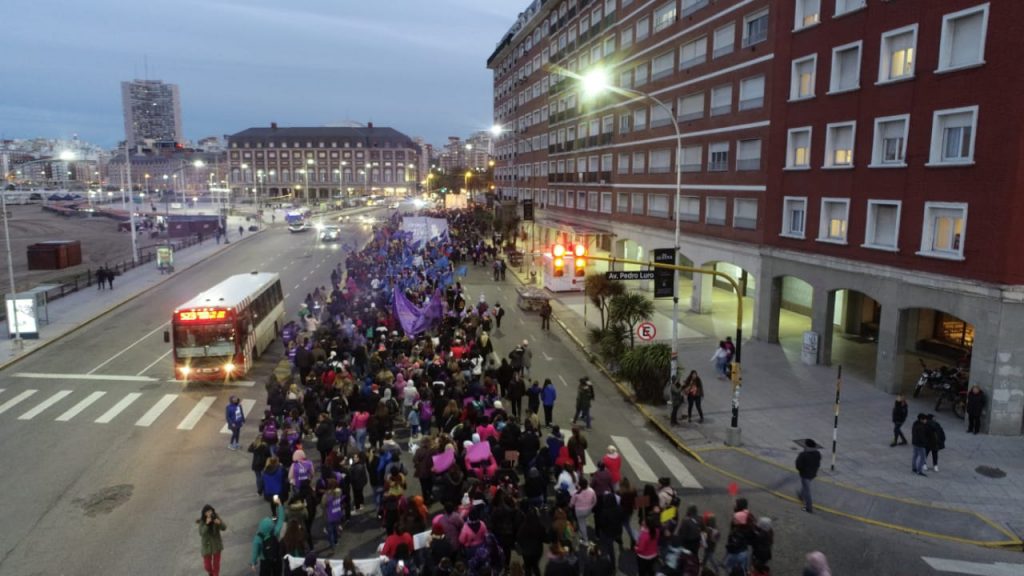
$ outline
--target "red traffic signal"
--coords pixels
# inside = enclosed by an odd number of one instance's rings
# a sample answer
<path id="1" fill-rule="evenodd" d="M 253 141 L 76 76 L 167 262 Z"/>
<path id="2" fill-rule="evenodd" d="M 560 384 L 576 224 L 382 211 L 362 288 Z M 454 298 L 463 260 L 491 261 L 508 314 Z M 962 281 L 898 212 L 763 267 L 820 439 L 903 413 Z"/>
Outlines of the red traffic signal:
<path id="1" fill-rule="evenodd" d="M 555 244 L 552 248 L 552 256 L 557 259 L 562 258 L 566 253 L 566 247 L 562 244 Z"/>

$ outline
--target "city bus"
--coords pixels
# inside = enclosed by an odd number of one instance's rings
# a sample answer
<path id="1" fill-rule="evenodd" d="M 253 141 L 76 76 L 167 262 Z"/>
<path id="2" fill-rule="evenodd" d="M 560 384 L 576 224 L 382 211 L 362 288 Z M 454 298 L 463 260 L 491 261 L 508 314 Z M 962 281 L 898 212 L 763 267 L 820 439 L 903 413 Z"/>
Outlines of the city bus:
<path id="1" fill-rule="evenodd" d="M 254 362 L 266 349 L 283 327 L 285 314 L 279 274 L 254 272 L 232 276 L 177 307 L 173 312 L 170 331 L 164 333 L 164 341 L 171 342 L 175 377 L 181 380 L 229 381 L 242 377 L 250 370 Z"/>
<path id="2" fill-rule="evenodd" d="M 290 210 L 286 212 L 285 217 L 290 232 L 302 232 L 308 230 L 309 226 L 308 221 L 311 216 L 311 212 L 307 209 L 300 209 L 296 210 Z"/>

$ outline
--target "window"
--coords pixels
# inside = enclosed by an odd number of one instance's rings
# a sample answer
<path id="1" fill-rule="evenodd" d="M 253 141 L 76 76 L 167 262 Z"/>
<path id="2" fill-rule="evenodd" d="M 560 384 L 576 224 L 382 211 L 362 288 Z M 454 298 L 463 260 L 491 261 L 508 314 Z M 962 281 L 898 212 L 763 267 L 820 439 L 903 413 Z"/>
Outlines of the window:
<path id="1" fill-rule="evenodd" d="M 616 172 L 621 175 L 628 174 L 630 167 L 630 155 L 627 153 L 619 153 L 617 160 L 617 168 Z"/>
<path id="2" fill-rule="evenodd" d="M 627 113 L 619 116 L 619 134 L 625 134 L 630 132 L 631 116 Z"/>
<path id="3" fill-rule="evenodd" d="M 756 199 L 744 199 L 736 198 L 733 203 L 733 227 L 743 229 L 757 229 L 757 220 L 758 204 Z"/>
<path id="4" fill-rule="evenodd" d="M 579 210 L 587 210 L 587 192 L 583 191 L 577 191 L 576 196 L 577 194 L 577 203 L 576 208 Z"/>
<path id="5" fill-rule="evenodd" d="M 629 88 L 633 86 L 633 70 L 625 70 L 620 73 L 619 85 L 620 87 Z"/>
<path id="6" fill-rule="evenodd" d="M 866 0 L 836 0 L 835 16 L 838 16 L 866 7 Z"/>
<path id="7" fill-rule="evenodd" d="M 649 36 L 650 30 L 650 17 L 645 17 L 637 21 L 636 28 L 636 33 L 635 37 L 637 42 L 641 41 L 645 39 Z"/>
<path id="8" fill-rule="evenodd" d="M 670 172 L 671 168 L 671 150 L 669 149 L 650 150 L 649 173 L 652 174 L 662 174 Z"/>
<path id="9" fill-rule="evenodd" d="M 762 141 L 759 139 L 738 140 L 737 147 L 737 160 L 736 171 L 753 171 L 760 170 L 761 149 Z"/>
<path id="10" fill-rule="evenodd" d="M 769 11 L 765 9 L 747 16 L 744 19 L 742 46 L 747 47 L 765 41 L 767 38 L 769 18 Z"/>
<path id="11" fill-rule="evenodd" d="M 739 110 L 748 110 L 762 107 L 764 103 L 765 79 L 763 75 L 742 79 L 740 83 L 739 106 Z"/>
<path id="12" fill-rule="evenodd" d="M 879 74 L 879 83 L 912 78 L 914 71 L 917 24 L 887 32 L 882 34 Z"/>
<path id="13" fill-rule="evenodd" d="M 631 214 L 638 215 L 644 215 L 644 210 L 643 193 L 633 192 L 631 195 Z"/>
<path id="14" fill-rule="evenodd" d="M 682 172 L 700 172 L 702 164 L 702 146 L 698 145 L 684 147 L 682 150 L 682 164 L 680 168 Z"/>
<path id="15" fill-rule="evenodd" d="M 681 221 L 695 222 L 700 222 L 700 198 L 692 196 L 683 196 L 680 198 L 679 213 L 679 217 Z"/>
<path id="16" fill-rule="evenodd" d="M 901 202 L 895 201 L 868 200 L 867 222 L 863 247 L 891 250 L 896 250 L 898 242 L 899 221 Z"/>
<path id="17" fill-rule="evenodd" d="M 656 9 L 654 13 L 654 31 L 655 33 L 669 26 L 675 21 L 677 12 L 676 7 L 676 0 L 670 0 L 669 2 Z"/>
<path id="18" fill-rule="evenodd" d="M 705 224 L 724 226 L 726 222 L 726 199 L 722 197 L 708 197 L 706 201 L 707 202 L 705 220 Z"/>
<path id="19" fill-rule="evenodd" d="M 805 232 L 806 208 L 807 200 L 805 197 L 785 197 L 784 202 L 783 227 L 781 235 L 784 236 L 798 238 L 805 238 Z"/>
<path id="20" fill-rule="evenodd" d="M 794 30 L 799 30 L 820 23 L 820 0 L 796 0 L 796 5 L 794 25 Z"/>
<path id="21" fill-rule="evenodd" d="M 683 121 L 702 118 L 704 114 L 704 106 L 705 96 L 703 92 L 680 97 L 677 104 L 678 116 L 676 120 Z"/>
<path id="22" fill-rule="evenodd" d="M 682 0 L 682 15 L 686 16 L 695 12 L 708 4 L 708 0 Z"/>
<path id="23" fill-rule="evenodd" d="M 817 55 L 812 55 L 798 59 L 793 60 L 791 74 L 791 87 L 790 100 L 800 100 L 814 97 L 816 62 Z"/>
<path id="24" fill-rule="evenodd" d="M 713 87 L 711 94 L 711 116 L 723 115 L 731 112 L 732 92 L 732 84 Z"/>
<path id="25" fill-rule="evenodd" d="M 899 167 L 906 166 L 905 159 L 909 119 L 909 115 L 895 116 L 876 118 L 875 123 L 871 167 Z"/>
<path id="26" fill-rule="evenodd" d="M 626 193 L 618 193 L 616 199 L 616 213 L 628 213 L 629 209 L 629 195 Z"/>
<path id="27" fill-rule="evenodd" d="M 645 63 L 641 64 L 634 69 L 634 81 L 637 86 L 645 84 L 648 80 L 648 63 L 644 62 Z"/>
<path id="28" fill-rule="evenodd" d="M 837 47 L 832 50 L 832 65 L 829 89 L 829 93 L 836 93 L 859 89 L 860 66 L 862 41 L 852 43 Z"/>
<path id="29" fill-rule="evenodd" d="M 646 129 L 647 121 L 647 109 L 638 109 L 633 112 L 633 129 L 638 131 Z"/>
<path id="30" fill-rule="evenodd" d="M 659 105 L 652 105 L 650 115 L 650 127 L 653 128 L 666 126 L 672 124 L 671 111 Z"/>
<path id="31" fill-rule="evenodd" d="M 735 23 L 731 23 L 714 31 L 714 37 L 713 58 L 718 58 L 732 52 L 734 48 L 735 40 Z"/>
<path id="32" fill-rule="evenodd" d="M 847 235 L 849 203 L 849 199 L 822 198 L 821 215 L 818 240 L 827 242 L 846 243 Z"/>
<path id="33" fill-rule="evenodd" d="M 596 191 L 588 191 L 587 209 L 590 211 L 595 211 L 595 212 L 600 210 L 600 193 Z"/>
<path id="34" fill-rule="evenodd" d="M 825 166 L 831 168 L 852 167 L 855 136 L 855 130 L 856 122 L 846 122 L 826 125 L 826 143 Z"/>
<path id="35" fill-rule="evenodd" d="M 786 169 L 807 169 L 810 165 L 810 148 L 812 132 L 812 127 L 803 127 L 788 130 L 786 165 Z"/>
<path id="36" fill-rule="evenodd" d="M 967 216 L 967 203 L 952 203 L 926 202 L 921 248 L 918 255 L 962 259 L 965 229 Z"/>
<path id="37" fill-rule="evenodd" d="M 620 49 L 625 49 L 632 45 L 634 36 L 634 32 L 632 28 L 628 28 L 620 31 Z"/>
<path id="38" fill-rule="evenodd" d="M 613 157 L 612 153 L 602 154 L 600 161 L 600 171 L 610 174 L 612 170 Z"/>
<path id="39" fill-rule="evenodd" d="M 615 36 L 610 36 L 605 39 L 603 45 L 603 56 L 607 57 L 613 54 L 616 48 L 615 43 Z"/>
<path id="40" fill-rule="evenodd" d="M 651 70 L 651 79 L 656 80 L 667 76 L 671 74 L 674 68 L 674 51 L 670 51 L 653 59 Z"/>
<path id="41" fill-rule="evenodd" d="M 661 218 L 668 218 L 670 214 L 670 207 L 668 195 L 662 194 L 652 194 L 647 196 L 648 208 L 647 212 L 649 216 Z"/>
<path id="42" fill-rule="evenodd" d="M 724 171 L 728 170 L 729 162 L 729 145 L 726 141 L 719 143 L 713 143 L 709 145 L 709 156 L 708 171 Z"/>
<path id="43" fill-rule="evenodd" d="M 614 131 L 614 123 L 615 119 L 613 114 L 609 114 L 602 117 L 601 122 L 601 133 L 611 135 Z"/>
<path id="44" fill-rule="evenodd" d="M 973 163 L 974 144 L 977 121 L 978 107 L 973 106 L 963 108 L 934 111 L 930 159 L 928 165 L 945 164 L 966 164 Z"/>
<path id="45" fill-rule="evenodd" d="M 939 51 L 939 72 L 977 65 L 984 63 L 984 46 L 986 37 L 989 3 L 945 15 L 943 19 L 942 32 Z"/>
<path id="46" fill-rule="evenodd" d="M 632 174 L 645 174 L 645 154 L 642 152 L 636 152 L 633 154 L 632 169 Z"/>
<path id="47" fill-rule="evenodd" d="M 612 192 L 601 192 L 601 204 L 600 211 L 603 213 L 612 213 Z"/>
<path id="48" fill-rule="evenodd" d="M 691 68 L 706 61 L 707 47 L 707 37 L 701 37 L 682 46 L 680 50 L 680 62 L 679 66 L 680 70 Z"/>

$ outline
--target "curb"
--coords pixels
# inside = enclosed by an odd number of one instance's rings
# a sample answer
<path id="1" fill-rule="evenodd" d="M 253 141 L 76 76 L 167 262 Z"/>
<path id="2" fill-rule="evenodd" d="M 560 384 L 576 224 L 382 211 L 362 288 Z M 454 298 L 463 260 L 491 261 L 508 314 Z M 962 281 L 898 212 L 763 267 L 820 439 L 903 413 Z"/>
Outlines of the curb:
<path id="1" fill-rule="evenodd" d="M 47 341 L 17 357 L 0 362 L 0 371 L 14 364 L 29 357 L 42 350 L 104 317 L 118 308 L 143 296 L 175 277 L 172 273 L 158 282 L 125 299 L 120 302 L 113 304 L 60 335 Z M 211 257 L 224 253 L 240 244 L 243 240 L 223 245 L 225 247 L 206 257 L 178 270 L 184 272 L 204 263 Z M 251 232 L 246 238 L 250 238 L 264 231 Z"/>

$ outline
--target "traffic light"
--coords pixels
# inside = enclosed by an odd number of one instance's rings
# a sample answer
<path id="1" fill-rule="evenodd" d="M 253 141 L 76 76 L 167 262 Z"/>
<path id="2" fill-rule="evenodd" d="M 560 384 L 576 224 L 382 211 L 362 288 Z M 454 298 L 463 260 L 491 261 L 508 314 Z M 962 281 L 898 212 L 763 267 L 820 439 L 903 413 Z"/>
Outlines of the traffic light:
<path id="1" fill-rule="evenodd" d="M 564 244 L 556 244 L 552 247 L 553 267 L 553 275 L 556 277 L 563 277 L 565 272 L 564 267 L 565 264 L 564 259 L 566 251 Z"/>
<path id="2" fill-rule="evenodd" d="M 576 244 L 574 247 L 574 277 L 584 277 L 586 272 L 586 258 L 587 250 L 585 244 Z"/>

